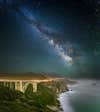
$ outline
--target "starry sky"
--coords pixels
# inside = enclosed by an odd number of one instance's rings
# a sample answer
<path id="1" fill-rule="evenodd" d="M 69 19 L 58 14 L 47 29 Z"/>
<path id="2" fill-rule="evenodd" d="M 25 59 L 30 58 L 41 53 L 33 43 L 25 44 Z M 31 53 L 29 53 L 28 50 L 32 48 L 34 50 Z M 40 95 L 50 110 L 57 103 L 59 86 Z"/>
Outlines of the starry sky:
<path id="1" fill-rule="evenodd" d="M 66 2 L 63 0 L 7 0 L 0 0 L 0 73 L 22 73 L 26 72 L 47 73 L 63 75 L 71 77 L 83 77 L 100 78 L 100 0 L 66 0 Z"/>

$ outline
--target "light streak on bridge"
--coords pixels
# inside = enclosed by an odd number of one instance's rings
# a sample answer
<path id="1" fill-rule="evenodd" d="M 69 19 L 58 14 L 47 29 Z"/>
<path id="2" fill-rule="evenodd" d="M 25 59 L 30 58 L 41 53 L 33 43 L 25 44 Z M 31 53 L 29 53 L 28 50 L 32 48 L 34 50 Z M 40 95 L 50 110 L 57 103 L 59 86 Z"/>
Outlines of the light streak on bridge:
<path id="1" fill-rule="evenodd" d="M 13 89 L 18 90 L 22 92 L 24 92 L 30 83 L 31 85 L 32 83 L 33 88 L 33 92 L 36 92 L 37 91 L 37 87 L 39 83 L 46 83 L 59 80 L 64 79 L 62 78 L 56 78 L 52 77 L 54 78 L 50 77 L 40 76 L 38 77 L 37 75 L 37 77 L 33 75 L 34 76 L 30 75 L 23 75 L 19 76 L 18 74 L 18 76 L 10 75 L 0 75 L 0 84 L 6 87 L 12 88 Z"/>

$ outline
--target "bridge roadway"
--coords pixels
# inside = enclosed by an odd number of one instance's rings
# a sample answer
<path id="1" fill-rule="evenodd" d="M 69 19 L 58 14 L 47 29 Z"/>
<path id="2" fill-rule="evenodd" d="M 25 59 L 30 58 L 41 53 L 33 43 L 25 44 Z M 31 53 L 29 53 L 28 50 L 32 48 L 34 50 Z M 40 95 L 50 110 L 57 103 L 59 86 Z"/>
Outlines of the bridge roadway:
<path id="1" fill-rule="evenodd" d="M 32 79 L 26 80 L 27 79 L 23 80 L 19 80 L 15 79 L 16 80 L 12 79 L 0 79 L 0 84 L 2 84 L 4 86 L 15 89 L 16 90 L 20 90 L 18 91 L 24 92 L 29 84 L 32 84 L 33 88 L 33 92 L 36 92 L 37 91 L 37 87 L 38 83 L 45 82 L 50 82 L 54 81 L 61 80 L 61 78 L 51 78 L 47 79 L 42 80 L 44 79 L 41 80 L 39 79 L 40 80 L 36 79 L 30 80 Z M 62 79 L 63 79 L 63 78 L 62 77 Z"/>

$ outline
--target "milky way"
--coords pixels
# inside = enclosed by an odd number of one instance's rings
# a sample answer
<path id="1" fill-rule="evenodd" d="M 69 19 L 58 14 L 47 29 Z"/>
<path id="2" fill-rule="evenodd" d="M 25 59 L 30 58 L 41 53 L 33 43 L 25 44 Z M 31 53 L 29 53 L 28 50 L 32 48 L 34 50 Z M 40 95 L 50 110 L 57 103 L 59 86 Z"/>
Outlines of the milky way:
<path id="1" fill-rule="evenodd" d="M 15 71 L 31 71 L 42 72 L 40 71 L 46 72 L 50 72 L 54 71 L 56 73 L 73 74 L 77 75 L 78 74 L 87 74 L 84 76 L 90 76 L 91 72 L 95 77 L 95 73 L 100 73 L 100 68 L 99 70 L 100 62 L 100 25 L 100 0 L 84 0 L 80 1 L 74 0 L 67 1 L 61 0 L 63 1 L 49 0 L 0 0 L 0 38 L 1 38 L 0 42 L 1 48 L 0 46 L 1 61 L 0 65 L 1 69 L 0 71 L 5 71 L 5 69 L 12 72 L 12 67 L 14 67 Z M 15 62 L 14 56 L 16 56 L 20 63 Z M 6 66 L 7 62 L 12 64 Z M 22 70 L 19 69 L 22 68 Z"/>
<path id="2" fill-rule="evenodd" d="M 48 44 L 52 46 L 58 54 L 65 62 L 66 63 L 69 65 L 70 65 L 74 62 L 73 61 L 72 57 L 67 54 L 67 50 L 65 50 L 63 44 L 59 41 L 56 39 L 55 40 L 56 33 L 55 32 L 51 32 L 44 26 L 39 22 L 36 20 L 35 19 L 33 16 L 26 16 L 30 14 L 26 14 L 29 13 L 26 9 L 26 13 L 25 10 L 21 9 L 17 9 L 17 11 L 24 19 L 25 20 L 30 24 L 32 24 L 32 27 L 33 25 L 36 29 L 37 30 L 41 33 L 42 37 L 42 38 L 47 40 Z"/>
<path id="3" fill-rule="evenodd" d="M 48 44 L 52 46 L 61 58 L 69 65 L 73 64 L 72 63 L 72 57 L 68 55 L 66 51 L 64 50 L 63 46 L 60 41 L 58 42 L 57 38 L 55 42 L 55 36 L 57 36 L 55 32 L 51 32 L 44 26 L 34 18 L 33 17 L 31 13 L 30 15 L 30 13 L 25 7 L 23 8 L 21 7 L 20 9 L 18 2 L 17 3 L 11 0 L 11 1 L 8 2 L 7 0 L 5 5 L 4 0 L 3 2 L 2 0 L 0 3 L 4 4 L 4 6 L 7 6 L 4 8 L 11 8 L 12 9 L 13 8 L 16 12 L 17 10 L 18 14 L 20 14 L 24 19 L 25 20 L 30 24 L 32 24 L 32 27 L 33 25 L 36 29 L 37 30 L 41 33 L 42 37 L 47 40 Z"/>

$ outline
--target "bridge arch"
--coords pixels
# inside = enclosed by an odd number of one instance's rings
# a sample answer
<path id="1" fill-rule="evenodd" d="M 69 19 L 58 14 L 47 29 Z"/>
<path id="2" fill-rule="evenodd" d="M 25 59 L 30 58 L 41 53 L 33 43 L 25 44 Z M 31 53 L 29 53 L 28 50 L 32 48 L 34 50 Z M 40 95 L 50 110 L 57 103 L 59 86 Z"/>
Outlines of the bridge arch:
<path id="1" fill-rule="evenodd" d="M 35 82 L 25 82 L 23 86 L 23 92 L 25 92 L 25 91 L 30 84 L 32 84 L 33 90 L 33 92 L 36 92 L 37 90 L 37 83 Z"/>

